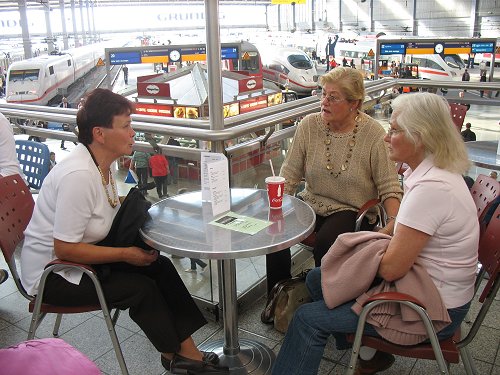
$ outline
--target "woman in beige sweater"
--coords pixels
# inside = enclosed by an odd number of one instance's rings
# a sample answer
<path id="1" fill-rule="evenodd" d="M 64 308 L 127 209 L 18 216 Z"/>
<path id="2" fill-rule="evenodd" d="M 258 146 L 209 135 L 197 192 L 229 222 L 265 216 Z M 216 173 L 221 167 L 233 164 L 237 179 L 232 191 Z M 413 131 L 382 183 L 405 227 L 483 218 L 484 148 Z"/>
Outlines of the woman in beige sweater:
<path id="1" fill-rule="evenodd" d="M 316 266 L 320 265 L 322 258 L 339 234 L 353 231 L 358 210 L 368 200 L 378 198 L 382 201 L 390 219 L 387 227 L 383 230 L 392 234 L 393 219 L 397 213 L 402 194 L 394 164 L 388 157 L 387 148 L 383 140 L 385 132 L 379 123 L 361 111 L 365 95 L 363 76 L 358 70 L 346 67 L 338 67 L 320 78 L 321 92 L 321 112 L 306 116 L 298 126 L 293 142 L 288 152 L 280 173 L 285 179 L 285 193 L 293 195 L 302 179 L 306 180 L 305 189 L 298 195 L 313 208 L 317 215 L 316 242 L 313 252 Z M 290 277 L 291 258 L 289 249 L 267 255 L 267 267 L 268 292 L 277 281 Z M 368 215 L 362 225 L 362 229 L 370 231 L 373 227 L 374 216 Z"/>

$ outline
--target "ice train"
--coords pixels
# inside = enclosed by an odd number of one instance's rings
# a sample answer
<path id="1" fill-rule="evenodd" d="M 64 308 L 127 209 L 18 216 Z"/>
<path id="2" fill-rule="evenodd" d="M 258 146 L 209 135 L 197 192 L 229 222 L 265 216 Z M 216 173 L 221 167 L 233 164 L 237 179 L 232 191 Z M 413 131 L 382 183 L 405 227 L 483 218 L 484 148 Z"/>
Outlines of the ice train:
<path id="1" fill-rule="evenodd" d="M 315 64 L 306 53 L 301 50 L 293 48 L 280 48 L 265 62 L 262 70 L 264 79 L 274 82 L 280 86 L 294 91 L 301 95 L 311 95 L 311 92 L 318 87 L 318 75 Z"/>
<path id="2" fill-rule="evenodd" d="M 7 71 L 6 94 L 6 102 L 13 103 L 43 105 L 47 105 L 64 90 L 95 67 L 99 59 L 104 57 L 104 44 L 100 43 L 67 50 L 51 55 L 44 55 L 12 63 Z"/>

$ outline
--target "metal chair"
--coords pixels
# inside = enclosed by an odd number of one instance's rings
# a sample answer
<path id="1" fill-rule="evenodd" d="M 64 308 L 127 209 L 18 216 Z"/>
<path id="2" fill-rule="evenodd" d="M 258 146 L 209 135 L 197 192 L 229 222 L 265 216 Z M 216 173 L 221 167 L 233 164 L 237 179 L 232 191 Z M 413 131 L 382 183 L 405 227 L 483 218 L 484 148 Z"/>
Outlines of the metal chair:
<path id="1" fill-rule="evenodd" d="M 38 295 L 32 296 L 26 292 L 20 280 L 14 255 L 17 248 L 24 238 L 24 232 L 31 218 L 34 207 L 33 198 L 21 176 L 17 175 L 0 177 L 0 247 L 19 292 L 29 301 L 29 311 L 33 313 L 28 335 L 28 340 L 34 339 L 37 328 L 47 313 L 58 313 L 53 331 L 53 335 L 57 338 L 59 328 L 63 314 L 79 313 L 102 310 L 107 327 L 122 373 L 127 375 L 128 372 L 114 327 L 120 312 L 117 308 L 112 319 L 99 281 L 94 270 L 91 266 L 58 260 L 50 263 L 43 273 L 40 282 Z M 56 272 L 64 268 L 77 268 L 89 276 L 93 282 L 99 299 L 99 304 L 71 307 L 59 306 L 48 304 L 42 302 L 46 279 L 51 272 Z"/>
<path id="2" fill-rule="evenodd" d="M 350 375 L 354 373 L 360 346 L 364 345 L 384 352 L 407 357 L 425 359 L 433 359 L 437 361 L 441 374 L 449 374 L 449 363 L 458 363 L 461 357 L 467 374 L 478 374 L 467 346 L 475 337 L 489 309 L 497 294 L 500 284 L 499 274 L 500 270 L 500 205 L 496 210 L 486 230 L 480 239 L 479 250 L 479 260 L 483 266 L 476 279 L 476 292 L 484 284 L 479 300 L 482 305 L 472 324 L 468 334 L 464 335 L 461 329 L 458 329 L 453 337 L 439 342 L 430 319 L 426 312 L 424 305 L 413 297 L 399 293 L 381 293 L 370 298 L 366 303 L 360 315 L 356 335 L 349 335 L 348 340 L 354 341 L 353 345 L 352 354 L 347 372 Z M 362 335 L 367 315 L 371 309 L 382 303 L 398 303 L 406 305 L 415 310 L 423 320 L 430 340 L 430 344 L 425 343 L 411 346 L 403 346 L 391 343 L 381 338 Z M 483 280 L 486 273 L 490 276 L 487 281 Z"/>
<path id="3" fill-rule="evenodd" d="M 478 212 L 477 211 L 478 217 L 480 217 L 489 203 L 493 201 L 499 194 L 500 190 L 500 182 L 486 175 L 480 174 L 477 178 L 474 184 L 470 190 L 475 204 L 477 208 Z"/>
<path id="4" fill-rule="evenodd" d="M 49 172 L 50 158 L 50 152 L 48 146 L 45 144 L 33 141 L 19 140 L 15 140 L 17 157 L 30 188 L 38 190 L 41 188 L 43 181 Z"/>
<path id="5" fill-rule="evenodd" d="M 387 223 L 387 215 L 385 209 L 383 205 L 379 199 L 373 199 L 366 202 L 358 211 L 356 219 L 354 232 L 360 231 L 362 222 L 364 218 L 369 211 L 375 211 L 377 216 L 377 220 L 374 228 L 383 228 Z M 316 232 L 314 231 L 300 243 L 304 245 L 313 248 L 315 245 Z"/>

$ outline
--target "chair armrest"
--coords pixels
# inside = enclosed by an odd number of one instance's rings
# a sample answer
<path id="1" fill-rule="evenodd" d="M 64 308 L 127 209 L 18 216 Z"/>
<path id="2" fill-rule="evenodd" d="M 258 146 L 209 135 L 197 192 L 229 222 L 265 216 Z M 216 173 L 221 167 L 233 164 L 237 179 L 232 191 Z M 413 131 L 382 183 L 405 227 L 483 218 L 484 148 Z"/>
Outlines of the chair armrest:
<path id="1" fill-rule="evenodd" d="M 96 272 L 94 268 L 90 265 L 73 262 L 65 261 L 58 259 L 57 259 L 47 264 L 45 268 L 47 268 L 50 266 L 62 265 L 66 267 L 84 268 L 85 269 L 95 274 Z M 58 269 L 62 267 L 57 267 Z"/>
<path id="2" fill-rule="evenodd" d="M 358 211 L 357 218 L 361 217 L 359 216 L 364 216 L 369 209 L 375 206 L 380 203 L 380 200 L 378 199 L 371 199 L 362 205 Z"/>
<path id="3" fill-rule="evenodd" d="M 417 299 L 410 295 L 402 293 L 394 292 L 382 292 L 384 293 L 379 293 L 369 298 L 364 302 L 363 306 L 371 302 L 377 301 L 398 302 L 410 302 L 415 304 L 425 309 L 424 304 Z"/>

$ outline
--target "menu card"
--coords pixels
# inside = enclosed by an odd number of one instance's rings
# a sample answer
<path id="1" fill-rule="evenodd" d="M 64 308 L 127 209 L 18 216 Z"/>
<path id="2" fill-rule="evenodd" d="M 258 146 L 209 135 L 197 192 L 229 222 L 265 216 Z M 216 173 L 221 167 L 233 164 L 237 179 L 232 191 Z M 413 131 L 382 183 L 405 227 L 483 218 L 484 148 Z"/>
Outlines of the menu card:
<path id="1" fill-rule="evenodd" d="M 215 216 L 230 210 L 230 199 L 229 180 L 228 163 L 227 159 L 223 154 L 215 153 L 204 153 L 201 154 L 201 167 L 202 175 L 201 179 L 202 193 L 202 201 L 210 201 L 212 204 L 212 214 Z"/>
<path id="2" fill-rule="evenodd" d="M 261 230 L 267 227 L 272 224 L 272 222 L 253 218 L 246 216 L 240 215 L 236 213 L 232 212 L 227 212 L 227 213 L 209 223 L 210 224 L 232 230 L 252 235 L 257 233 Z"/>

